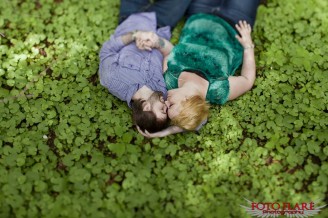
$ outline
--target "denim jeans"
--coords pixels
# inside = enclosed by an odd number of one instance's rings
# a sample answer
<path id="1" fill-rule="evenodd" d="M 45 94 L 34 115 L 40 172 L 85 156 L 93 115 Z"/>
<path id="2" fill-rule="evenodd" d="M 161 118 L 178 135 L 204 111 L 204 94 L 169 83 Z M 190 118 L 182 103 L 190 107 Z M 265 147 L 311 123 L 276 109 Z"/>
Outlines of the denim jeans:
<path id="1" fill-rule="evenodd" d="M 119 24 L 123 21 L 129 16 L 134 13 L 147 12 L 156 12 L 157 22 L 158 27 L 169 26 L 172 28 L 175 27 L 178 22 L 184 15 L 188 7 L 192 0 L 158 0 L 153 3 L 150 2 L 150 0 L 121 0 L 119 20 Z"/>
<path id="2" fill-rule="evenodd" d="M 221 17 L 233 26 L 240 20 L 245 20 L 253 27 L 255 20 L 256 16 L 257 8 L 261 0 L 192 0 L 192 2 L 187 10 L 187 15 L 190 16 L 197 13 L 203 13 L 214 14 Z"/>

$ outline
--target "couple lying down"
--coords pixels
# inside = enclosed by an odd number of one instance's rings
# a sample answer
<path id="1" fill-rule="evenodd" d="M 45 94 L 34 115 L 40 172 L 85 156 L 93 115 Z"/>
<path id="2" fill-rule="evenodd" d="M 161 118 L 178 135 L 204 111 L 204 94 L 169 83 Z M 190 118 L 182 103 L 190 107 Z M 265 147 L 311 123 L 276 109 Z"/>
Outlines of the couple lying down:
<path id="1" fill-rule="evenodd" d="M 176 1 L 167 0 L 150 3 L 146 0 L 131 1 L 122 0 L 120 8 L 120 24 L 110 38 L 101 48 L 99 72 L 101 84 L 108 89 L 110 93 L 124 101 L 132 108 L 132 117 L 140 133 L 147 137 L 161 137 L 185 131 L 199 130 L 206 121 L 209 113 L 209 106 L 207 102 L 221 105 L 240 96 L 252 88 L 256 75 L 254 48 L 251 36 L 251 31 L 255 21 L 259 0 L 247 0 L 243 1 L 235 0 L 188 0 Z M 170 29 L 174 27 L 184 14 L 188 18 L 182 30 L 178 44 L 174 46 L 169 42 L 171 35 Z M 235 71 L 241 66 L 241 76 L 234 76 Z"/>

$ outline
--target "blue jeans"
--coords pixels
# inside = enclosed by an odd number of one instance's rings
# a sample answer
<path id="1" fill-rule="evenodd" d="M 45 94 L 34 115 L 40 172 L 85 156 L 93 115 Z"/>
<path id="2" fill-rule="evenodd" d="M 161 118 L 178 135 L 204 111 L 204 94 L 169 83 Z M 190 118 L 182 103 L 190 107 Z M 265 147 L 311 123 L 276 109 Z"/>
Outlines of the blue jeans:
<path id="1" fill-rule="evenodd" d="M 188 7 L 192 0 L 158 0 L 153 3 L 150 2 L 150 0 L 121 0 L 119 20 L 119 23 L 123 22 L 127 17 L 134 13 L 147 12 L 156 12 L 157 23 L 158 27 L 169 26 L 172 28 L 175 27 L 178 22 L 184 15 Z"/>
<path id="2" fill-rule="evenodd" d="M 197 13 L 204 13 L 213 14 L 221 17 L 233 26 L 240 20 L 245 20 L 253 27 L 255 20 L 256 16 L 257 8 L 261 0 L 193 0 L 189 7 L 187 11 L 187 15 L 190 16 Z"/>

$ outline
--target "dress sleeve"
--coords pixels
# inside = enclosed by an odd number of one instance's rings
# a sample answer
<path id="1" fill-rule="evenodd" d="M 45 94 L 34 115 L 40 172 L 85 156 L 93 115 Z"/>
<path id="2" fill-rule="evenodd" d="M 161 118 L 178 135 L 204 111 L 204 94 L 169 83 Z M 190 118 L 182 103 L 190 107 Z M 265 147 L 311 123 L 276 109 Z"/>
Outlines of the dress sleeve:
<path id="1" fill-rule="evenodd" d="M 178 80 L 176 76 L 175 76 L 173 72 L 172 73 L 169 69 L 164 73 L 163 77 L 164 76 L 165 83 L 167 88 L 167 90 L 178 88 Z"/>
<path id="2" fill-rule="evenodd" d="M 229 82 L 227 78 L 223 78 L 222 80 L 215 80 L 211 82 L 210 83 L 207 93 L 206 98 L 210 103 L 222 105 L 226 103 L 228 101 L 230 85 L 229 86 Z"/>

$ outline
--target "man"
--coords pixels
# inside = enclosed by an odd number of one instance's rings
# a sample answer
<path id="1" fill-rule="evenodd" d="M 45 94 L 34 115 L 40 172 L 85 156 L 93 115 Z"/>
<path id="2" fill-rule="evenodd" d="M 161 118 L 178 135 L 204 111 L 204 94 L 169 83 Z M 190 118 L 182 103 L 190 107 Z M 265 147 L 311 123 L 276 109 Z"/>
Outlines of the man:
<path id="1" fill-rule="evenodd" d="M 122 0 L 120 10 L 120 19 L 121 23 L 107 42 L 105 42 L 100 51 L 100 64 L 99 68 L 100 82 L 111 93 L 122 100 L 127 102 L 128 106 L 132 108 L 132 115 L 134 123 L 138 125 L 141 130 L 151 132 L 156 132 L 168 127 L 167 109 L 163 97 L 167 97 L 167 92 L 164 80 L 162 75 L 163 69 L 163 56 L 166 56 L 170 49 L 168 41 L 171 36 L 170 27 L 174 27 L 185 12 L 191 0 L 183 0 L 179 1 L 169 0 L 160 0 L 150 4 L 148 0 Z M 156 44 L 155 49 L 151 49 L 149 45 Z M 156 36 L 149 37 L 152 33 Z M 144 13 L 138 13 L 138 12 L 147 11 Z"/>

